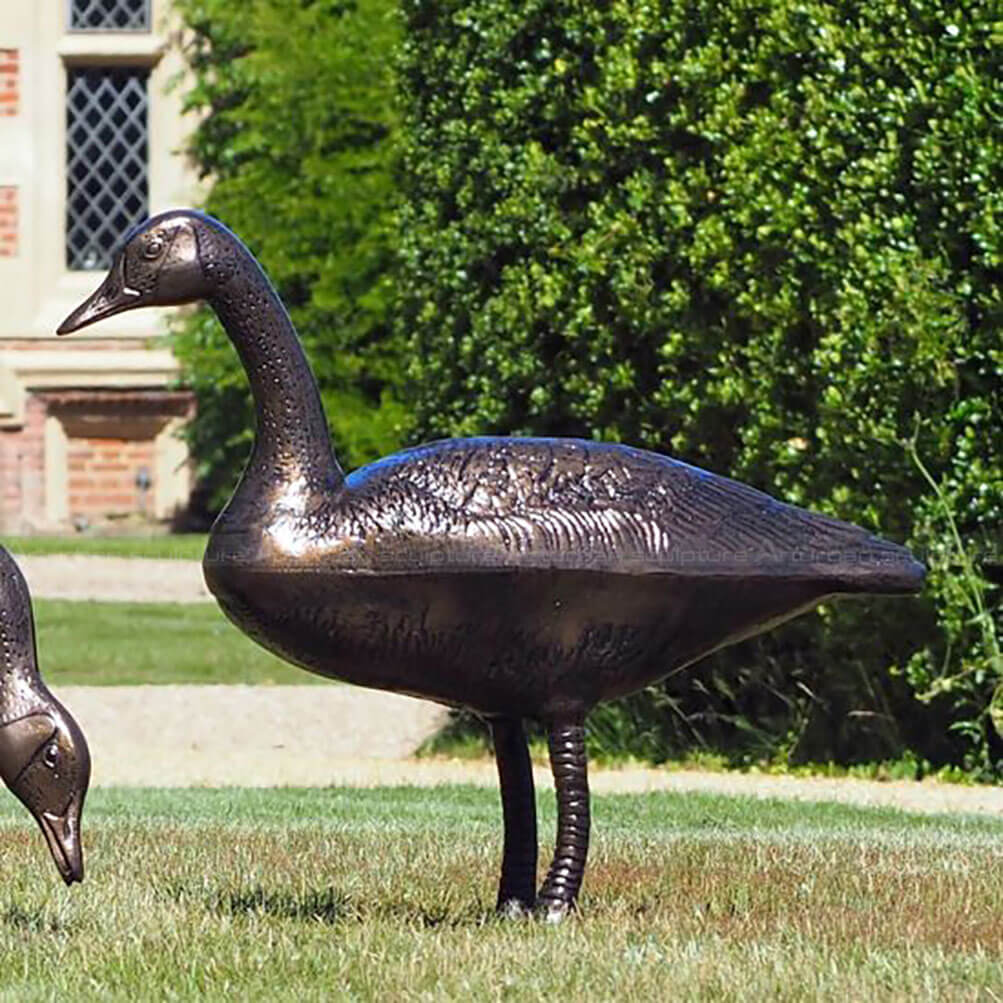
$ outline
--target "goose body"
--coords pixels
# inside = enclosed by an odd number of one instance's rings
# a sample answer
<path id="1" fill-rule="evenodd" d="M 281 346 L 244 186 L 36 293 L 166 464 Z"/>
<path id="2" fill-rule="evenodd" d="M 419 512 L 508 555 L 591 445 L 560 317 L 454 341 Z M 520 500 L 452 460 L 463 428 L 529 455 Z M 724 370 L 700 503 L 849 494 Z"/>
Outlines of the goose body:
<path id="1" fill-rule="evenodd" d="M 83 867 L 80 837 L 80 817 L 90 778 L 90 759 L 87 743 L 77 723 L 46 687 L 38 670 L 32 607 L 27 584 L 11 555 L 0 546 L 0 775 L 10 790 L 22 801 L 39 824 L 61 876 L 68 884 L 82 880 Z"/>
<path id="2" fill-rule="evenodd" d="M 499 907 L 541 905 L 547 915 L 559 917 L 574 903 L 582 877 L 588 840 L 588 796 L 582 722 L 595 703 L 637 690 L 714 650 L 787 620 L 833 594 L 916 592 L 925 572 L 907 551 L 851 525 L 787 505 L 740 483 L 642 449 L 572 439 L 486 438 L 443 440 L 398 453 L 345 476 L 334 458 L 318 391 L 287 313 L 257 263 L 236 237 L 210 217 L 183 209 L 154 218 L 130 233 L 106 281 L 59 329 L 64 334 L 123 309 L 206 299 L 220 318 L 244 363 L 256 405 L 256 441 L 241 482 L 211 531 L 203 565 L 207 583 L 229 618 L 256 641 L 290 661 L 322 675 L 471 708 L 487 717 L 495 740 L 506 831 Z M 536 844 L 532 778 L 520 719 L 529 716 L 546 722 L 560 810 L 555 858 L 538 897 L 535 890 Z"/>
<path id="3" fill-rule="evenodd" d="M 598 702 L 635 691 L 717 648 L 792 617 L 832 593 L 910 591 L 923 573 L 902 549 L 846 524 L 786 505 L 743 485 L 648 451 L 579 440 L 479 438 L 442 441 L 408 450 L 356 471 L 299 517 L 274 504 L 252 517 L 239 496 L 214 527 L 204 561 L 205 579 L 230 619 L 276 654 L 322 675 L 466 707 L 486 715 L 547 716 L 572 709 L 583 715 Z"/>

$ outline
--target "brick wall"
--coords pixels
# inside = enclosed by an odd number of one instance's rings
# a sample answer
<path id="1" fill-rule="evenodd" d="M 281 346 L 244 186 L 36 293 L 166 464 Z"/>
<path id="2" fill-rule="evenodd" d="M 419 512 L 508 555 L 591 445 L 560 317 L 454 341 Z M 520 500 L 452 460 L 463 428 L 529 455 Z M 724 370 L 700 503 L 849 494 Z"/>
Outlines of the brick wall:
<path id="1" fill-rule="evenodd" d="M 19 51 L 15 48 L 0 48 L 0 116 L 14 116 L 18 114 L 20 103 L 19 67 Z"/>
<path id="2" fill-rule="evenodd" d="M 157 447 L 157 436 L 171 420 L 190 415 L 193 406 L 190 392 L 141 390 L 115 391 L 73 390 L 44 390 L 27 394 L 23 426 L 0 430 L 0 532 L 14 533 L 67 528 L 69 523 L 82 523 L 97 529 L 130 520 L 157 518 L 157 476 L 166 477 L 169 486 L 172 473 L 163 469 L 163 458 Z M 150 484 L 144 492 L 137 484 L 137 474 L 145 469 Z M 55 419 L 63 437 L 53 438 L 47 420 Z M 46 498 L 46 490 L 55 490 L 55 498 Z M 55 451 L 47 458 L 47 448 Z"/>
<path id="3" fill-rule="evenodd" d="M 71 516 L 118 516 L 144 512 L 152 514 L 153 503 L 154 447 L 152 439 L 137 440 L 97 437 L 79 438 L 71 437 L 69 441 L 68 460 L 68 477 L 69 511 Z M 136 474 L 144 467 L 151 480 L 151 485 L 143 496 L 136 483 Z"/>
<path id="4" fill-rule="evenodd" d="M 44 426 L 47 410 L 45 402 L 30 394 L 25 403 L 25 424 L 21 429 L 0 435 L 0 527 L 7 532 L 18 532 L 37 524 L 44 518 Z"/>
<path id="5" fill-rule="evenodd" d="M 7 257 L 14 257 L 18 252 L 18 190 L 16 186 L 0 185 L 0 258 Z"/>
<path id="6" fill-rule="evenodd" d="M 0 118 L 18 115 L 20 108 L 20 91 L 19 50 L 15 48 L 0 48 Z M 18 251 L 18 189 L 14 186 L 0 184 L 0 257 L 14 257 Z"/>

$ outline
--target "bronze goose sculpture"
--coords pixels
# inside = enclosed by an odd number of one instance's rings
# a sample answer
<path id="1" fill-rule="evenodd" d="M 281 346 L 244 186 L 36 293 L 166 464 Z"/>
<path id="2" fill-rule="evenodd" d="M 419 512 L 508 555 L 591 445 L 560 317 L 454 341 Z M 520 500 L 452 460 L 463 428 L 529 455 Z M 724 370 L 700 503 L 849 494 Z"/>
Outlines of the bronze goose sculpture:
<path id="1" fill-rule="evenodd" d="M 80 829 L 81 813 L 90 778 L 90 759 L 87 743 L 76 721 L 48 690 L 38 672 L 32 608 L 28 588 L 18 566 L 8 552 L 0 546 L 0 649 L 3 663 L 0 669 L 0 775 L 10 790 L 21 800 L 39 824 L 58 870 L 67 884 L 82 880 L 83 868 Z"/>
<path id="2" fill-rule="evenodd" d="M 840 593 L 912 593 L 920 588 L 925 570 L 903 549 L 851 525 L 789 506 L 747 486 L 653 453 L 629 447 L 568 439 L 471 438 L 439 441 L 395 454 L 345 476 L 334 457 L 319 392 L 289 316 L 251 252 L 218 221 L 192 210 L 162 213 L 129 232 L 106 280 L 58 329 L 62 335 L 123 310 L 206 299 L 221 320 L 245 367 L 256 407 L 256 438 L 242 480 L 212 529 L 204 560 L 204 577 L 226 615 L 255 641 L 293 663 L 326 676 L 473 709 L 491 724 L 500 781 L 505 833 L 498 905 L 507 911 L 534 907 L 557 919 L 574 904 L 582 879 L 589 838 L 589 800 L 584 743 L 584 717 L 596 703 L 638 690 L 722 646 L 762 631 Z M 553 862 L 537 896 L 537 843 L 532 774 L 521 719 L 526 716 L 546 723 L 558 804 L 558 832 Z"/>

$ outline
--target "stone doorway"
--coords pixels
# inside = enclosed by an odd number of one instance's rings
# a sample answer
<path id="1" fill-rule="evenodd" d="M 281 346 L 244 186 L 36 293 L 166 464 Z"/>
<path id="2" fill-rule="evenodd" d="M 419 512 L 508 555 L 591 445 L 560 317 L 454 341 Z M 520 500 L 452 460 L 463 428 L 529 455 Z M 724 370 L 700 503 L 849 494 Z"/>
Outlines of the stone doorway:
<path id="1" fill-rule="evenodd" d="M 187 391 L 74 391 L 46 392 L 45 453 L 46 521 L 50 524 L 71 525 L 80 530 L 125 528 L 172 519 L 187 505 L 191 484 L 187 450 L 177 433 L 193 407 L 193 396 Z"/>

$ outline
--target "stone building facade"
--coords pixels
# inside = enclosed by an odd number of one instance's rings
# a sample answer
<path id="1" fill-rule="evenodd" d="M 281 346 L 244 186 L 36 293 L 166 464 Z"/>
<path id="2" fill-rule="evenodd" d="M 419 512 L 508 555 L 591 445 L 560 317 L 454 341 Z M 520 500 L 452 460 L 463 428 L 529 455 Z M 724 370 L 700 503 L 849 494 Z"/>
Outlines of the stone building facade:
<path id="1" fill-rule="evenodd" d="M 166 85 L 182 68 L 168 0 L 4 0 L 0 5 L 0 532 L 15 533 L 129 525 L 170 519 L 186 506 L 190 490 L 190 464 L 178 431 L 194 405 L 190 393 L 177 387 L 177 363 L 164 341 L 166 313 L 150 310 L 127 313 L 64 339 L 53 335 L 59 321 L 100 283 L 119 238 L 132 223 L 164 209 L 197 201 L 196 184 L 179 151 L 190 128 L 181 115 L 179 90 Z"/>

